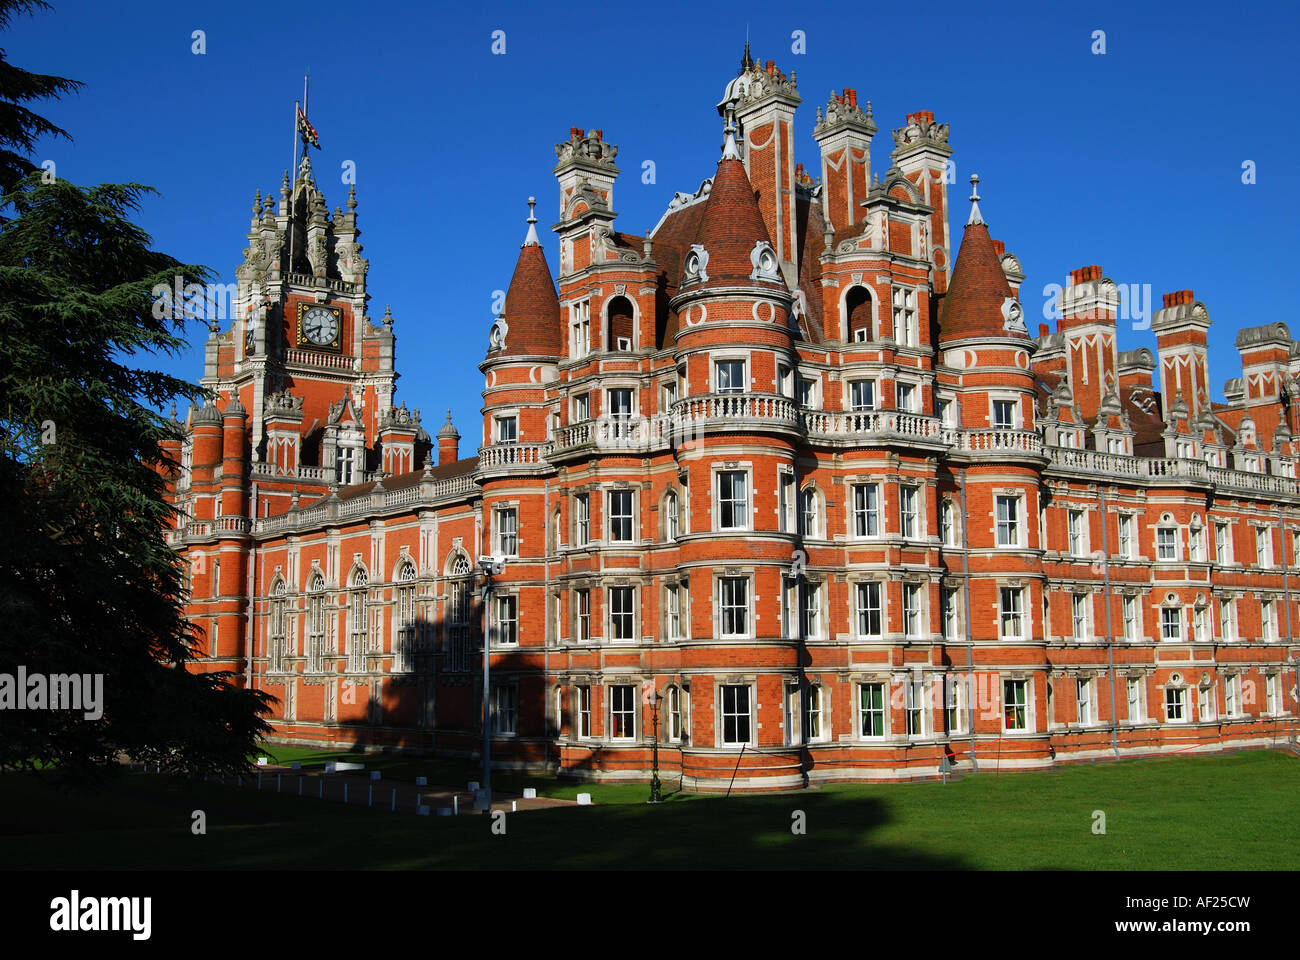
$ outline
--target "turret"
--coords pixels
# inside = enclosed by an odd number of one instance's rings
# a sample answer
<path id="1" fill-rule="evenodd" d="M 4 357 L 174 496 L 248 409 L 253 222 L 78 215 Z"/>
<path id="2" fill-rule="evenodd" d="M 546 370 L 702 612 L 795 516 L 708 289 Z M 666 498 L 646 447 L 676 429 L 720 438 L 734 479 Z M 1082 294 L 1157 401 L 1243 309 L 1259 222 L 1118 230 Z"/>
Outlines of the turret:
<path id="1" fill-rule="evenodd" d="M 452 422 L 450 408 L 447 412 L 446 421 L 437 433 L 438 455 L 438 464 L 443 465 L 451 463 L 457 460 L 459 456 L 458 449 L 460 435 Z"/>

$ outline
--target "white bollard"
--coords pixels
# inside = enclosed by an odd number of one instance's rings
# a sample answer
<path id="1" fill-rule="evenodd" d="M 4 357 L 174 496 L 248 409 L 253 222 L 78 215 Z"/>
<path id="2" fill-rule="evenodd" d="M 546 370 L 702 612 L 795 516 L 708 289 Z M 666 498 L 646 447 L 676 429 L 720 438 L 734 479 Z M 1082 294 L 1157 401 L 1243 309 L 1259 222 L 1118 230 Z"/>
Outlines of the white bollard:
<path id="1" fill-rule="evenodd" d="M 453 815 L 458 815 L 458 797 L 453 795 L 453 809 L 452 807 Z"/>
<path id="2" fill-rule="evenodd" d="M 373 783 L 368 788 L 368 795 L 367 806 L 373 806 Z"/>
<path id="3" fill-rule="evenodd" d="M 318 782 L 319 789 L 318 796 L 319 799 L 323 799 L 323 793 L 324 777 L 322 776 Z"/>
<path id="4" fill-rule="evenodd" d="M 344 791 L 343 802 L 346 804 L 348 801 L 348 785 L 345 781 L 344 785 Z"/>
<path id="5" fill-rule="evenodd" d="M 516 800 L 512 800 L 512 812 L 517 812 L 517 802 Z"/>

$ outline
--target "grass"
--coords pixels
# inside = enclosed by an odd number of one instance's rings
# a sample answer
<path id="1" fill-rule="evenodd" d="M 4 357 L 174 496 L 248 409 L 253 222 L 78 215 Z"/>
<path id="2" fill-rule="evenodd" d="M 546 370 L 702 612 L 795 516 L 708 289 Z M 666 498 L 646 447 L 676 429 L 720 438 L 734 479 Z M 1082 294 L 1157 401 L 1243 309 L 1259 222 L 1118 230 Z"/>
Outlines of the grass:
<path id="1" fill-rule="evenodd" d="M 1290 870 L 1300 857 L 1300 760 L 1282 753 L 1255 751 L 1218 757 L 1154 759 L 1073 767 L 1043 772 L 971 776 L 949 783 L 846 785 L 779 795 L 723 797 L 679 795 L 659 807 L 629 802 L 508 814 L 506 836 L 493 836 L 486 817 L 426 818 L 149 775 L 130 775 L 93 798 L 56 792 L 27 774 L 0 776 L 0 860 L 11 869 L 444 869 L 499 868 L 893 869 Z M 207 836 L 191 835 L 191 812 L 199 808 L 207 814 Z M 807 835 L 792 835 L 792 813 L 806 814 Z M 1106 835 L 1092 833 L 1095 810 L 1106 812 Z"/>

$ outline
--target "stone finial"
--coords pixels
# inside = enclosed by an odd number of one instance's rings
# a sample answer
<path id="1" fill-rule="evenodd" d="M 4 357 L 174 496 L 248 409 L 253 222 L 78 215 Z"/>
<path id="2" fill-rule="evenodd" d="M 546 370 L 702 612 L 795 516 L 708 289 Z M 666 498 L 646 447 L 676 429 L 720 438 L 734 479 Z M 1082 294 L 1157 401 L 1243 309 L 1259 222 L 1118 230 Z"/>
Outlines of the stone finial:
<path id="1" fill-rule="evenodd" d="M 535 197 L 530 196 L 527 201 L 529 208 L 529 215 L 527 219 L 528 227 L 523 246 L 535 245 L 539 245 L 539 240 L 535 225 L 539 221 L 535 214 L 535 207 L 537 202 Z"/>
<path id="2" fill-rule="evenodd" d="M 972 187 L 972 192 L 970 199 L 972 205 L 970 215 L 967 221 L 967 225 L 984 224 L 985 222 L 979 209 L 978 204 L 980 198 L 978 194 L 978 184 L 980 179 L 978 174 L 972 174 L 970 180 Z"/>
<path id="3" fill-rule="evenodd" d="M 386 305 L 385 311 L 381 321 L 384 327 L 392 328 L 393 323 L 393 318 L 391 312 L 391 305 Z"/>
<path id="4" fill-rule="evenodd" d="M 346 205 L 350 212 L 354 212 L 357 206 L 356 194 L 355 189 L 355 184 L 351 184 L 349 187 L 348 197 Z"/>
<path id="5" fill-rule="evenodd" d="M 255 192 L 255 196 L 252 207 L 252 212 L 255 217 L 260 215 L 262 208 L 262 201 L 260 189 Z"/>

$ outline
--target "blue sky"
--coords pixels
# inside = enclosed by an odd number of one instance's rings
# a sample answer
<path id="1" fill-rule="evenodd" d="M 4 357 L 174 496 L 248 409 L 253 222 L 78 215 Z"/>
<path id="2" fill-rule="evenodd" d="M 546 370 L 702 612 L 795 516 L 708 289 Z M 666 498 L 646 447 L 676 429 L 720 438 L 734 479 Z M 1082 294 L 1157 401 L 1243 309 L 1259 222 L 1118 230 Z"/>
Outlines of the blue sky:
<path id="1" fill-rule="evenodd" d="M 207 264 L 227 283 L 242 257 L 253 192 L 277 189 L 291 158 L 293 104 L 311 67 L 311 116 L 323 143 L 312 159 L 331 209 L 346 200 L 341 164 L 353 160 L 374 318 L 391 302 L 398 337 L 399 399 L 422 410 L 432 432 L 450 406 L 469 454 L 476 436 L 493 292 L 506 287 L 524 234 L 527 196 L 537 195 L 542 229 L 558 218 L 553 146 L 574 126 L 599 129 L 619 147 L 618 228 L 639 235 L 656 223 L 675 191 L 694 190 L 715 168 L 722 132 L 714 107 L 739 61 L 747 28 L 755 55 L 796 73 L 804 101 L 796 118 L 796 159 L 815 170 L 814 109 L 847 85 L 875 104 L 873 170 L 884 173 L 892 138 L 908 111 L 927 108 L 950 127 L 958 178 L 952 225 L 959 236 L 971 171 L 980 173 L 983 215 L 1028 273 L 1022 294 L 1032 326 L 1040 319 L 1043 285 L 1063 282 L 1068 269 L 1097 262 L 1119 284 L 1151 284 L 1151 296 L 1190 287 L 1211 311 L 1211 379 L 1221 400 L 1223 379 L 1241 373 L 1233 338 L 1238 328 L 1281 319 L 1300 332 L 1293 301 L 1300 185 L 1296 171 L 1299 6 L 1288 4 L 813 4 L 578 4 L 412 4 L 192 2 L 54 0 L 55 11 L 19 20 L 1 39 L 11 63 L 87 82 L 82 94 L 37 109 L 72 133 L 76 142 L 48 141 L 37 154 L 73 182 L 138 181 L 158 188 L 139 219 L 159 248 L 185 261 Z M 202 374 L 202 328 L 194 328 L 191 351 L 163 366 L 194 381 Z M 1155 345 L 1153 335 L 1121 327 L 1120 349 Z M 542 230 L 549 264 L 558 265 L 555 235 Z M 493 30 L 505 30 L 506 55 L 491 53 Z M 191 53 L 194 30 L 205 30 L 206 53 Z M 655 161 L 655 184 L 641 183 L 643 161 Z M 1245 161 L 1256 163 L 1256 184 L 1241 182 Z M 1092 53 L 1095 30 L 1105 31 L 1105 54 Z M 795 30 L 804 31 L 806 53 L 791 52 Z"/>

